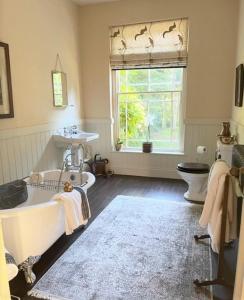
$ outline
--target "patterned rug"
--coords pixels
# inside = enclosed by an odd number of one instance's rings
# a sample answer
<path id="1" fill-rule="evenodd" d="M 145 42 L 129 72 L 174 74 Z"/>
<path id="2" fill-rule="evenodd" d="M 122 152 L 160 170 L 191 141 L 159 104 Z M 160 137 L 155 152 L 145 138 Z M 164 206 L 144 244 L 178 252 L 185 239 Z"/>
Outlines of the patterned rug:
<path id="1" fill-rule="evenodd" d="M 210 257 L 209 246 L 207 242 L 195 243 L 193 235 L 203 233 L 198 224 L 198 220 L 203 206 L 182 202 L 177 202 L 154 199 L 123 196 L 117 196 L 110 204 L 95 220 L 73 245 L 63 254 L 39 281 L 28 294 L 42 299 L 69 300 L 146 300 L 170 300 L 211 299 L 211 292 L 205 288 L 195 288 L 192 282 L 195 278 L 202 279 L 210 278 Z"/>

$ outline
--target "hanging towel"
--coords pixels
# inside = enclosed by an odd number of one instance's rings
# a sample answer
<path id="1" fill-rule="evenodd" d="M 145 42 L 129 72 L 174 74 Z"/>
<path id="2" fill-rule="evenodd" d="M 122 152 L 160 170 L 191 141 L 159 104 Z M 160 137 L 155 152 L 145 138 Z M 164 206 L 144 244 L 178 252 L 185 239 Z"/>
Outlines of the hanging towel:
<path id="1" fill-rule="evenodd" d="M 81 196 L 79 192 L 75 190 L 71 191 L 73 192 L 64 192 L 56 194 L 52 199 L 62 203 L 64 207 L 65 215 L 65 227 L 66 235 L 68 235 L 72 234 L 74 230 L 83 224 L 81 209 Z"/>
<path id="2" fill-rule="evenodd" d="M 209 234 L 211 238 L 211 247 L 214 252 L 219 253 L 220 245 L 221 222 L 222 220 L 224 189 L 224 184 L 226 175 L 229 175 L 229 167 L 225 161 L 219 160 L 214 163 L 210 171 L 207 194 L 202 214 L 200 218 L 199 223 L 202 227 L 207 227 Z M 227 204 L 227 216 L 226 229 L 225 242 L 229 242 L 236 239 L 237 210 L 237 204 L 234 186 L 234 179 L 229 180 L 229 186 Z"/>
<path id="3" fill-rule="evenodd" d="M 86 192 L 80 187 L 74 187 L 74 189 L 76 189 L 79 193 L 80 191 L 82 202 L 81 207 L 82 211 L 82 215 L 84 220 L 88 220 L 91 216 L 90 208 L 88 198 Z"/>
<path id="4" fill-rule="evenodd" d="M 82 200 L 81 193 L 75 189 L 71 192 L 64 192 L 56 194 L 52 199 L 60 202 L 64 205 L 65 215 L 65 227 L 66 235 L 68 235 L 72 234 L 74 230 L 80 226 L 85 224 L 87 223 L 87 219 L 83 217 L 82 208 Z"/>

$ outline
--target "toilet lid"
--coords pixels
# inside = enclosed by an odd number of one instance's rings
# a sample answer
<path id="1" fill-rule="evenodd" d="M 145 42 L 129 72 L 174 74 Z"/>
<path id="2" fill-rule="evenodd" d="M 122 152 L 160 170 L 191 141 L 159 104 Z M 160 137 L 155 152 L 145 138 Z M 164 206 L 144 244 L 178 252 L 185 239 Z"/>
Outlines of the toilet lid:
<path id="1" fill-rule="evenodd" d="M 183 172 L 190 173 L 200 174 L 209 173 L 209 166 L 208 164 L 198 163 L 179 163 L 177 167 L 178 170 Z"/>

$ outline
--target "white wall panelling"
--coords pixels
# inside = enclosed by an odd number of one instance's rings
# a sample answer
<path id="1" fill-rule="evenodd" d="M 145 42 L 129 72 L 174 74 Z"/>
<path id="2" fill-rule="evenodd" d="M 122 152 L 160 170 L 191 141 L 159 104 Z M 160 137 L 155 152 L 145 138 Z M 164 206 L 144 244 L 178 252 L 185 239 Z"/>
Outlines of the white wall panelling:
<path id="1" fill-rule="evenodd" d="M 52 136 L 57 129 L 61 128 L 61 126 L 49 125 L 45 125 L 41 126 L 36 126 L 16 129 L 0 130 L 0 184 L 22 178 L 29 175 L 31 171 L 38 171 L 59 168 L 63 157 L 63 151 L 56 148 Z M 77 125 L 81 125 L 80 121 Z"/>
<path id="2" fill-rule="evenodd" d="M 220 129 L 220 120 L 210 122 L 206 122 L 201 120 L 187 121 L 185 131 L 185 151 L 184 155 L 154 154 L 116 152 L 112 151 L 111 138 L 111 125 L 112 123 L 110 119 L 86 119 L 84 122 L 84 128 L 88 131 L 97 132 L 101 135 L 99 139 L 90 143 L 93 154 L 99 153 L 110 160 L 110 167 L 118 174 L 159 177 L 172 178 L 178 178 L 176 170 L 177 163 L 181 161 L 195 161 L 199 160 L 211 164 L 214 160 L 216 145 L 216 136 Z M 27 128 L 4 130 L 0 130 L 0 184 L 28 176 L 31 171 L 38 171 L 60 167 L 63 156 L 63 151 L 56 148 L 51 135 L 62 126 L 48 125 L 42 126 L 35 126 Z M 197 145 L 206 145 L 209 151 L 201 157 L 196 154 L 196 149 Z"/>
<path id="3" fill-rule="evenodd" d="M 213 162 L 215 157 L 216 143 L 216 135 L 220 132 L 222 120 L 186 120 L 185 131 L 185 150 L 184 155 L 160 154 L 128 153 L 129 152 L 116 152 L 112 151 L 111 140 L 111 125 L 112 123 L 110 119 L 85 119 L 84 122 L 85 129 L 88 131 L 97 132 L 100 134 L 100 138 L 92 143 L 93 154 L 99 153 L 110 160 L 110 166 L 116 174 L 132 175 L 171 178 L 179 178 L 176 170 L 177 164 L 181 161 L 199 161 L 208 163 L 211 165 Z M 201 156 L 196 154 L 196 149 L 197 145 L 203 145 L 207 146 L 208 152 Z"/>

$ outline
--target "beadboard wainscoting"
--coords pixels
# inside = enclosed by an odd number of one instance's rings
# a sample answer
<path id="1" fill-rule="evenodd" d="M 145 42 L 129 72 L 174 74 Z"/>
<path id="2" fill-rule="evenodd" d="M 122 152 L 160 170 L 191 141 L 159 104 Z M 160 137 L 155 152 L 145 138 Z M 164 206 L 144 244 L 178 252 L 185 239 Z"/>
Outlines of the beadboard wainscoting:
<path id="1" fill-rule="evenodd" d="M 21 128 L 17 128 L 5 130 L 0 130 L 0 184 L 1 184 L 25 177 L 29 175 L 31 171 L 38 171 L 55 169 L 61 166 L 63 155 L 63 151 L 55 146 L 52 136 L 56 130 L 65 127 L 58 125 L 42 125 L 40 126 L 36 126 Z M 81 122 L 75 124 L 80 126 Z"/>
<path id="2" fill-rule="evenodd" d="M 92 148 L 93 154 L 99 153 L 104 157 L 108 158 L 110 162 L 110 168 L 117 174 L 143 176 L 173 178 L 179 178 L 176 169 L 178 163 L 182 161 L 205 162 L 209 164 L 212 164 L 215 158 L 216 142 L 216 137 L 221 129 L 221 122 L 226 120 L 205 120 L 200 119 L 188 120 L 185 121 L 185 149 L 184 153 L 180 154 L 155 153 L 145 154 L 146 153 L 119 152 L 113 151 L 111 135 L 112 121 L 109 119 L 84 119 L 84 128 L 88 131 L 99 133 L 100 137 L 97 141 L 92 142 Z M 199 145 L 203 145 L 207 147 L 207 153 L 200 155 L 196 153 L 196 147 Z"/>
<path id="3" fill-rule="evenodd" d="M 216 146 L 216 135 L 220 132 L 222 120 L 187 120 L 185 123 L 185 149 L 184 154 L 167 154 L 151 153 L 151 154 L 124 152 L 117 152 L 113 150 L 111 134 L 112 123 L 110 119 L 86 119 L 75 124 L 83 127 L 87 131 L 99 133 L 100 136 L 98 140 L 90 142 L 91 149 L 93 154 L 99 153 L 104 157 L 108 158 L 110 162 L 110 168 L 117 174 L 171 178 L 179 178 L 175 168 L 180 161 L 196 161 L 205 162 L 210 164 L 214 161 Z M 5 130 L 0 130 L 0 184 L 24 177 L 29 175 L 31 171 L 38 171 L 50 169 L 54 169 L 61 166 L 63 155 L 63 151 L 55 146 L 52 136 L 56 130 L 65 126 L 45 125 Z M 197 145 L 206 145 L 208 150 L 206 154 L 200 155 L 196 154 L 196 149 Z M 240 130 L 244 130 L 239 125 Z"/>

